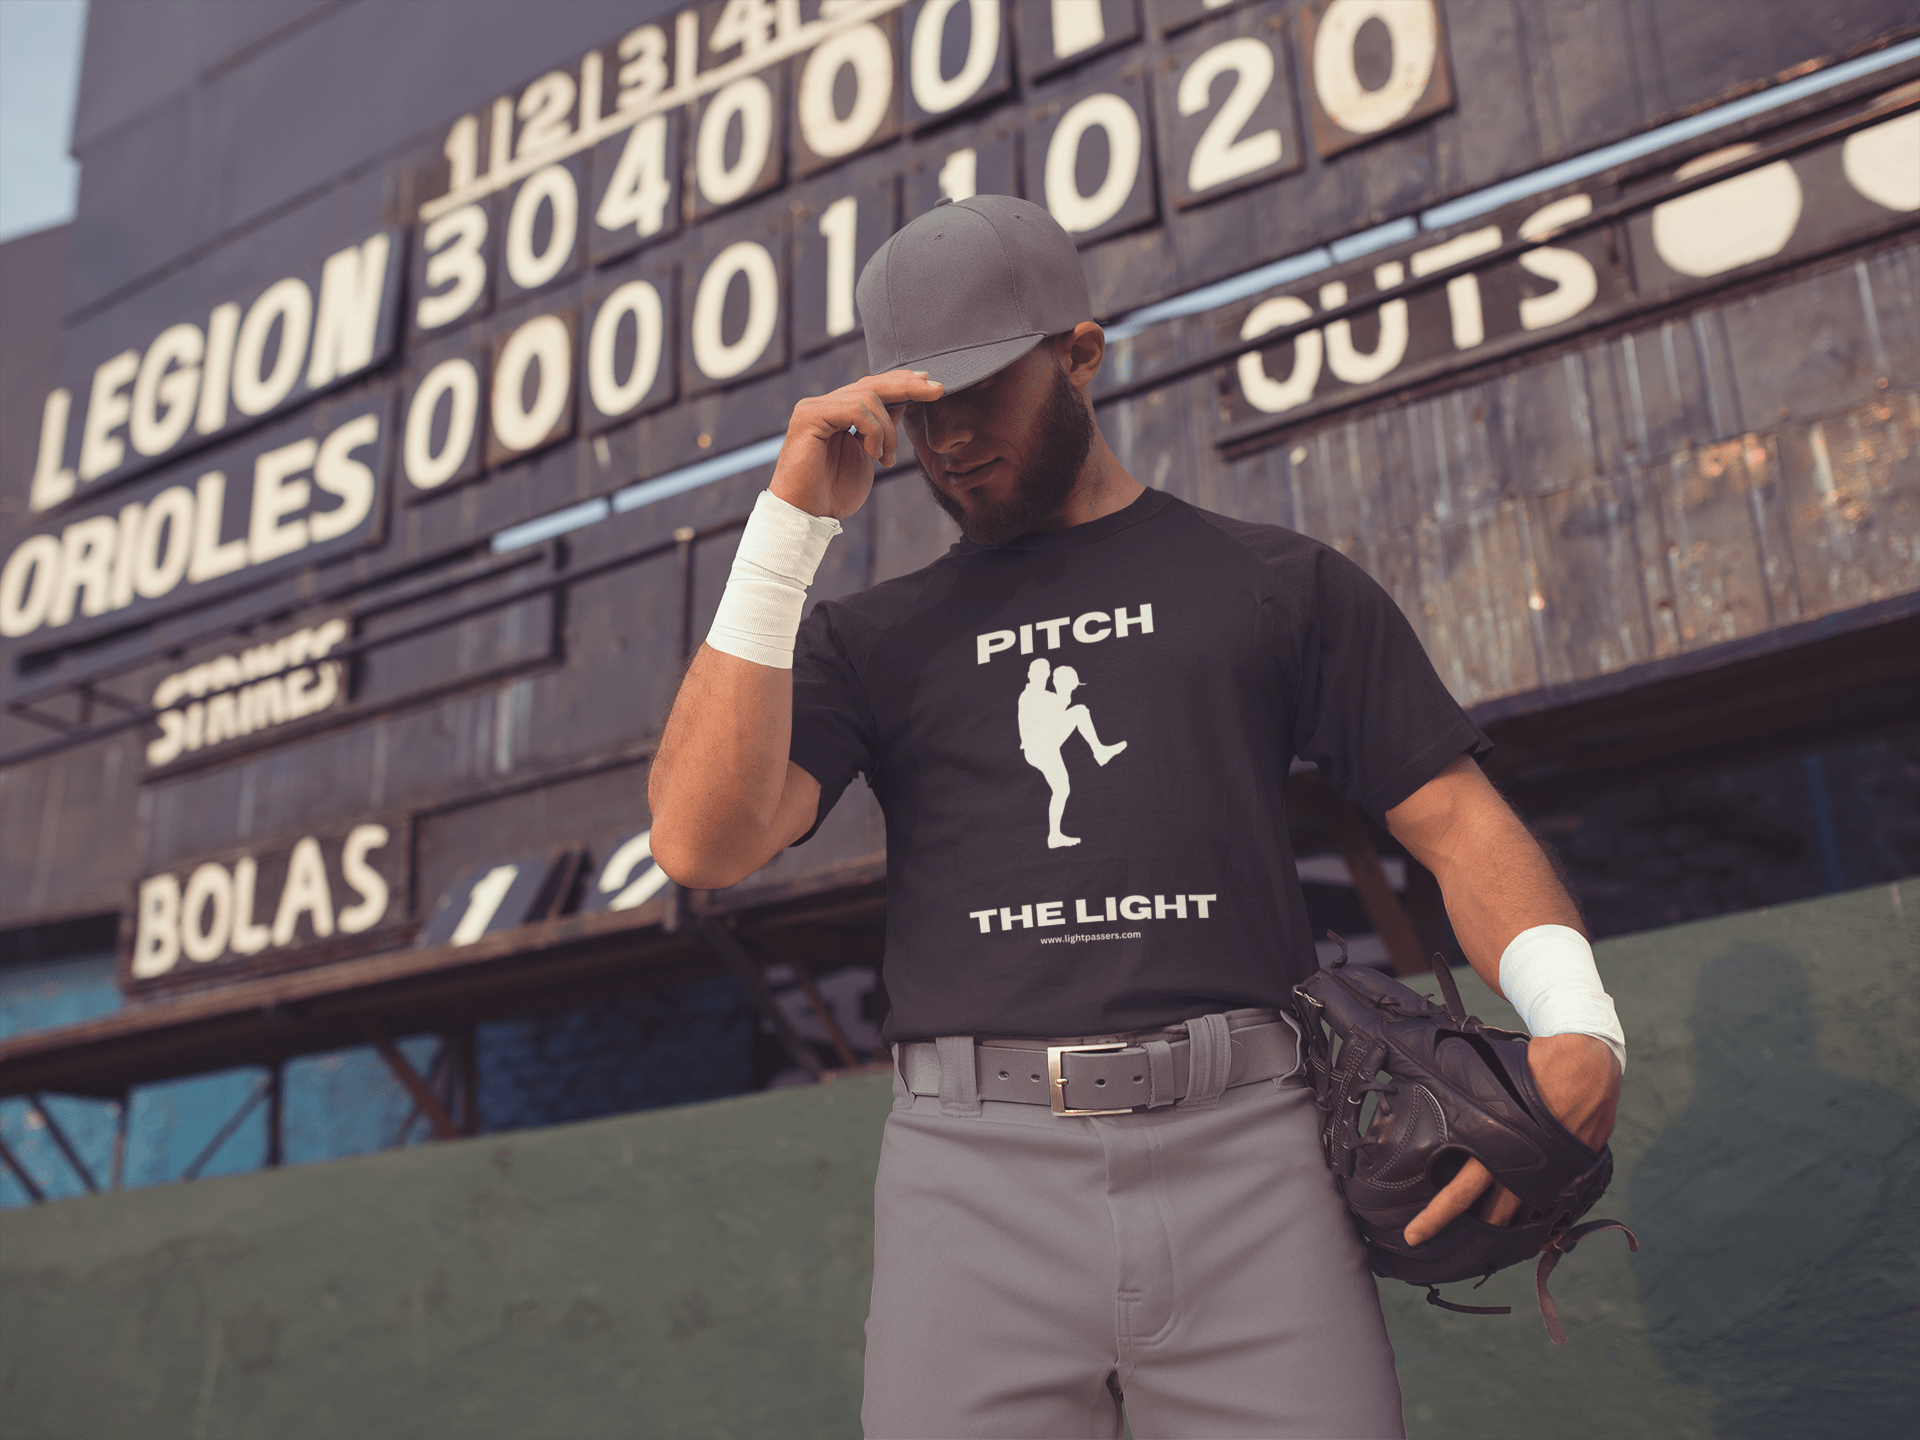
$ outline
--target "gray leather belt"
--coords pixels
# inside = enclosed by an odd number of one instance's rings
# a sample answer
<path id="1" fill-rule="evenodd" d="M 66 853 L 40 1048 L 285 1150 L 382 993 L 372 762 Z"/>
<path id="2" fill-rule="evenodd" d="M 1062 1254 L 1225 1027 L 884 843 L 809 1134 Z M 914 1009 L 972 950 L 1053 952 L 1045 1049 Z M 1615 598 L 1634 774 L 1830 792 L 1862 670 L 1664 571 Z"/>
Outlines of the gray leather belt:
<path id="1" fill-rule="evenodd" d="M 1298 1033 L 1290 1018 L 1272 1009 L 1251 1009 L 1204 1017 L 1180 1027 L 1132 1034 L 1059 1040 L 991 1040 L 972 1043 L 975 1085 L 963 1085 L 980 1099 L 1049 1105 L 1063 1115 L 1112 1114 L 1160 1107 L 1191 1098 L 1212 1101 L 1224 1088 L 1290 1076 L 1300 1069 Z M 941 1041 L 906 1042 L 897 1047 L 896 1063 L 907 1086 L 915 1095 L 942 1095 Z M 964 1054 L 950 1037 L 945 1046 L 950 1055 Z"/>

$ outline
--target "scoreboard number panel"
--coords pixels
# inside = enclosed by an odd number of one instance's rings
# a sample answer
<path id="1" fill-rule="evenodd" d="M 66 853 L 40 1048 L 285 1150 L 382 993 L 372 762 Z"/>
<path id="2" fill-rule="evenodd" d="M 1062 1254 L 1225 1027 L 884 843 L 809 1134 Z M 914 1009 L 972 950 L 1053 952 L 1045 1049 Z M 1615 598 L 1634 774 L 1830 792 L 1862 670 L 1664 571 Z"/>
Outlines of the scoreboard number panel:
<path id="1" fill-rule="evenodd" d="M 698 223 L 779 186 L 784 178 L 786 146 L 786 70 L 774 65 L 759 72 L 739 77 L 701 99 L 695 106 L 691 126 L 685 197 L 686 219 Z"/>
<path id="2" fill-rule="evenodd" d="M 502 308 L 560 286 L 578 275 L 587 254 L 585 238 L 588 156 L 584 153 L 540 168 L 504 193 L 503 219 L 494 238 L 492 256 L 498 304 Z"/>
<path id="3" fill-rule="evenodd" d="M 418 346 L 410 352 L 408 366 L 401 376 L 397 474 L 402 482 L 400 492 L 406 501 L 415 501 L 477 478 L 485 469 L 487 405 L 486 366 L 469 333 L 461 333 L 435 343 Z"/>
<path id="4" fill-rule="evenodd" d="M 793 154 L 796 178 L 810 176 L 898 137 L 901 123 L 901 90 L 897 65 L 899 20 L 897 10 L 839 32 L 793 60 Z"/>
<path id="5" fill-rule="evenodd" d="M 945 129 L 921 137 L 911 152 L 904 178 L 904 222 L 929 212 L 942 197 L 960 201 L 978 194 L 1024 195 L 1018 172 L 1017 123 L 1002 116 L 974 124 Z"/>
<path id="6" fill-rule="evenodd" d="M 1030 83 L 1081 63 L 1140 37 L 1141 32 L 1136 0 L 1022 0 L 1015 12 L 1022 77 Z"/>
<path id="7" fill-rule="evenodd" d="M 407 328 L 410 340 L 439 335 L 489 314 L 493 304 L 492 267 L 489 262 L 502 210 L 501 196 L 496 195 L 453 208 L 420 226 L 409 264 Z"/>
<path id="8" fill-rule="evenodd" d="M 1200 26 L 1170 45 L 1158 68 L 1154 95 L 1168 197 L 1174 206 L 1184 209 L 1295 172 L 1304 166 L 1304 154 L 1296 124 L 1291 70 L 1287 59 L 1282 16 L 1243 12 L 1230 21 Z"/>
<path id="9" fill-rule="evenodd" d="M 1325 159 L 1451 108 L 1453 99 L 1443 17 L 1437 0 L 1320 0 L 1300 11 L 1303 67 L 1306 72 L 1310 122 L 1317 152 Z"/>
<path id="10" fill-rule="evenodd" d="M 1078 72 L 1048 91 L 1037 94 L 1031 121 L 1022 131 L 1029 198 L 1036 200 L 1083 246 L 1151 222 L 1159 215 L 1147 108 L 1144 51 L 1137 47 Z"/>
<path id="11" fill-rule="evenodd" d="M 551 908 L 560 882 L 577 872 L 578 846 L 563 845 L 499 861 L 484 861 L 464 869 L 438 899 L 415 942 L 418 947 L 468 945 L 488 936 L 544 918 Z"/>
<path id="12" fill-rule="evenodd" d="M 863 333 L 855 301 L 855 286 L 862 269 L 898 226 L 899 175 L 891 163 L 884 166 L 854 167 L 832 178 L 834 183 L 809 186 L 793 198 L 793 327 L 795 354 L 804 358 Z"/>
<path id="13" fill-rule="evenodd" d="M 951 119 L 979 105 L 1006 95 L 1014 82 L 1010 39 L 1004 0 L 914 0 L 900 14 L 903 125 L 912 132 Z"/>
<path id="14" fill-rule="evenodd" d="M 574 433 L 575 379 L 579 301 L 577 290 L 563 302 L 532 305 L 490 321 L 485 332 L 485 350 L 488 360 L 485 464 L 490 469 L 539 450 Z"/>
<path id="15" fill-rule="evenodd" d="M 681 229 L 684 121 L 683 112 L 672 110 L 649 116 L 627 130 L 599 142 L 592 151 L 589 168 L 591 208 L 584 219 L 589 263 L 598 265 L 618 259 L 636 249 L 671 237 Z M 651 25 L 641 30 L 659 30 Z"/>
<path id="16" fill-rule="evenodd" d="M 603 844 L 594 847 L 586 884 L 579 905 L 579 913 L 590 914 L 625 911 L 641 906 L 666 890 L 673 883 L 650 854 L 650 829 L 618 835 Z"/>
<path id="17" fill-rule="evenodd" d="M 784 200 L 705 227 L 702 250 L 685 257 L 680 275 L 681 313 L 686 317 L 682 359 L 681 393 L 690 399 L 784 367 L 788 362 L 787 245 L 790 218 Z"/>
<path id="18" fill-rule="evenodd" d="M 672 260 L 646 255 L 596 273 L 586 286 L 578 365 L 581 382 L 580 411 L 582 431 L 592 434 L 671 403 L 678 395 L 678 308 L 680 300 L 678 267 Z"/>

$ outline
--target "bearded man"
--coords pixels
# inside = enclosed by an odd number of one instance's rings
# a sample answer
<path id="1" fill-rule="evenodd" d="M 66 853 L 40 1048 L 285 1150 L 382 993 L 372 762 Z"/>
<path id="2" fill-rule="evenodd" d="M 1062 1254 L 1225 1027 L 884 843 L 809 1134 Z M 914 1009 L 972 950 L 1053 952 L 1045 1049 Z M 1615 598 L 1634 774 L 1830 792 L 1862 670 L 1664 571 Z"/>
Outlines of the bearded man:
<path id="1" fill-rule="evenodd" d="M 1596 1147 L 1610 1132 L 1625 1048 L 1572 904 L 1547 857 L 1477 768 L 1490 744 L 1449 696 L 1392 600 L 1349 560 L 1303 535 L 1204 512 L 1131 477 L 1097 430 L 1088 396 L 1106 348 L 1071 238 L 1039 207 L 1005 196 L 940 205 L 893 236 L 863 271 L 857 291 L 873 374 L 795 407 L 769 492 L 759 497 L 713 629 L 686 674 L 650 777 L 653 855 L 684 886 L 727 887 L 810 835 L 857 773 L 867 778 L 887 819 L 886 1039 L 897 1063 L 879 1170 L 863 1420 L 870 1436 L 1118 1437 L 1124 1409 L 1136 1435 L 1372 1437 L 1404 1433 L 1391 1349 L 1364 1253 L 1323 1161 L 1289 993 L 1317 964 L 1284 815 L 1290 760 L 1308 758 L 1436 874 L 1467 957 L 1530 1023 L 1529 1062 L 1545 1098 L 1568 1127 Z M 962 540 L 928 567 L 801 615 L 814 567 L 905 436 Z M 1053 846 L 1032 821 L 1044 778 L 1022 749 L 1017 697 L 1041 661 L 1083 677 L 1131 762 L 1083 772 L 1072 786 L 1080 844 Z M 1471 1161 L 1405 1232 L 1420 1244 L 1490 1192 L 1491 1177 Z M 1502 1224 L 1518 1202 L 1493 1190 L 1480 1214 Z"/>

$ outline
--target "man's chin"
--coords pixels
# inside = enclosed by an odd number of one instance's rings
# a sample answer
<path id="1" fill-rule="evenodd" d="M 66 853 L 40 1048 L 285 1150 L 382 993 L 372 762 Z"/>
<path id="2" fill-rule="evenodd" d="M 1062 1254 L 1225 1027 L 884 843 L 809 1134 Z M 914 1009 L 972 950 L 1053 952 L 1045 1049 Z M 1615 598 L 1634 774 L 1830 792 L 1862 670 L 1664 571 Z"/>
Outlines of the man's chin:
<path id="1" fill-rule="evenodd" d="M 985 546 L 1000 545 L 1017 538 L 1031 529 L 1036 517 L 1028 513 L 1029 508 L 1016 500 L 995 505 L 969 506 L 952 496 L 928 478 L 928 489 L 939 506 L 957 525 L 965 539 L 974 544 Z"/>

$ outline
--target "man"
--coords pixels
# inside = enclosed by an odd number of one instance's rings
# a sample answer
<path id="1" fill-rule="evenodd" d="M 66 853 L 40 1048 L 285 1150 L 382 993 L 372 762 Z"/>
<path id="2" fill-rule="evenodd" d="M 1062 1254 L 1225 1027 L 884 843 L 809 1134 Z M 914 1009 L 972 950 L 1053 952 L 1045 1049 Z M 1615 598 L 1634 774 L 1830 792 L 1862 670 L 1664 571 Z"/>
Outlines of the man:
<path id="1" fill-rule="evenodd" d="M 1100 436 L 1087 395 L 1105 354 L 1072 241 L 1038 206 L 991 195 L 936 208 L 895 235 L 864 270 L 857 290 L 874 375 L 796 406 L 772 482 L 747 529 L 713 629 L 685 676 L 650 779 L 654 856 L 683 885 L 725 887 L 809 835 L 857 772 L 875 789 L 888 829 L 887 1039 L 898 1063 L 876 1190 L 876 1247 L 863 1422 L 874 1436 L 1117 1436 L 1122 1398 L 1136 1435 L 1400 1436 L 1400 1398 L 1373 1280 L 1322 1159 L 1287 1002 L 1316 961 L 1289 845 L 1283 799 L 1291 757 L 1307 757 L 1437 874 L 1465 953 L 1530 1019 L 1530 1065 L 1556 1114 L 1593 1144 L 1610 1132 L 1624 1049 L 1572 905 L 1539 847 L 1478 771 L 1487 741 L 1451 700 L 1389 597 L 1338 553 L 1294 533 L 1205 513 L 1135 482 Z M 800 626 L 806 586 L 830 538 L 870 493 L 875 461 L 892 463 L 903 431 L 962 542 L 925 569 L 816 609 Z M 1079 845 L 1056 845 L 1065 790 L 1046 745 L 1029 728 L 1022 684 L 1069 660 L 1132 751 L 1072 785 Z M 1406 1232 L 1418 1244 L 1479 1201 L 1491 1178 L 1471 1161 Z M 1031 819 L 1045 779 L 1056 811 L 1045 837 Z M 1496 1191 L 1480 1214 L 1502 1224 L 1518 1203 Z"/>

